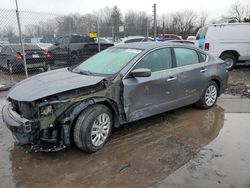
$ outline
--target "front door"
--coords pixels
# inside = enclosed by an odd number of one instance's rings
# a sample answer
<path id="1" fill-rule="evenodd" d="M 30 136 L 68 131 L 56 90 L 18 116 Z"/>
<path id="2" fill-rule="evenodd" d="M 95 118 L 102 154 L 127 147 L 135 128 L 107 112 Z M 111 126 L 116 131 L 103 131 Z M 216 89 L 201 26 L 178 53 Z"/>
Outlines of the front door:
<path id="1" fill-rule="evenodd" d="M 172 65 L 171 48 L 161 48 L 151 52 L 139 61 L 133 69 L 144 68 L 150 69 L 152 73 L 150 77 L 136 77 L 138 78 L 128 76 L 123 80 L 123 84 L 124 88 L 123 93 L 124 107 L 126 115 L 127 121 L 133 121 L 150 116 L 169 110 L 173 106 L 176 101 L 176 87 L 175 87 L 177 79 L 175 72 L 171 69 Z"/>

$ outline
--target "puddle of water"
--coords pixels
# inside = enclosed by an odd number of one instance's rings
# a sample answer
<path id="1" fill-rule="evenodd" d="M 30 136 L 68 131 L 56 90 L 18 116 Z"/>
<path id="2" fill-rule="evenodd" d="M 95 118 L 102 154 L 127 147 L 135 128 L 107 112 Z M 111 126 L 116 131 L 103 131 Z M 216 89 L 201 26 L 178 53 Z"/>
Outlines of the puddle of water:
<path id="1" fill-rule="evenodd" d="M 227 113 L 250 113 L 250 98 L 247 98 L 238 96 L 224 95 L 223 95 L 219 98 L 218 99 L 217 104 L 222 107 L 225 111 Z"/>
<path id="2" fill-rule="evenodd" d="M 11 187 L 9 188 L 15 187 L 15 185 L 11 168 L 12 168 L 12 163 L 10 159 L 10 150 L 14 149 L 13 148 L 13 141 L 10 133 L 5 126 L 3 126 L 2 118 L 0 112 L 0 160 L 1 158 L 0 167 L 0 187 Z M 5 100 L 6 92 L 0 92 L 0 108 L 1 110 L 4 104 L 5 104 Z"/>
<path id="3" fill-rule="evenodd" d="M 82 152 L 76 149 L 67 150 L 63 152 L 49 153 L 26 153 L 24 148 L 14 146 L 10 151 L 9 160 L 5 159 L 4 167 L 2 171 L 7 179 L 10 174 L 9 180 L 16 184 L 17 187 L 97 187 L 147 187 L 161 181 L 174 171 L 186 163 L 195 156 L 199 148 L 204 146 L 211 142 L 219 134 L 224 122 L 224 111 L 220 106 L 216 106 L 209 110 L 199 110 L 188 107 L 162 114 L 124 126 L 114 131 L 110 140 L 101 151 L 90 155 Z M 9 184 L 4 184 L 2 174 L 0 177 L 0 187 L 5 187 Z M 12 142 L 10 138 L 0 139 L 3 143 Z M 0 150 L 6 150 L 5 146 Z M 11 170 L 7 167 L 11 165 Z"/>
<path id="4" fill-rule="evenodd" d="M 153 187 L 164 188 L 166 187 L 171 188 L 183 187 L 188 188 L 227 187 L 236 188 L 249 188 L 250 186 L 250 147 L 249 142 L 250 132 L 250 128 L 249 124 L 250 120 L 250 113 L 245 113 L 239 114 L 233 113 L 225 114 L 225 123 L 218 137 L 208 145 L 201 149 L 197 156 L 164 180 L 159 184 Z"/>

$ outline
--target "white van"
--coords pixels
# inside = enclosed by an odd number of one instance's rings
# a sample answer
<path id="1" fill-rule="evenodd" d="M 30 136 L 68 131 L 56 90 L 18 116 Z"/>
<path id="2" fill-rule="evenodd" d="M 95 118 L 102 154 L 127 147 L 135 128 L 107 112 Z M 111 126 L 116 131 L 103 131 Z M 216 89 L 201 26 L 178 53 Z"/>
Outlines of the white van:
<path id="1" fill-rule="evenodd" d="M 199 30 L 196 36 L 196 46 L 208 52 L 216 57 L 223 59 L 226 63 L 228 70 L 232 70 L 238 61 L 245 61 L 250 60 L 250 23 L 226 23 L 224 24 L 215 24 L 209 25 L 204 27 Z"/>

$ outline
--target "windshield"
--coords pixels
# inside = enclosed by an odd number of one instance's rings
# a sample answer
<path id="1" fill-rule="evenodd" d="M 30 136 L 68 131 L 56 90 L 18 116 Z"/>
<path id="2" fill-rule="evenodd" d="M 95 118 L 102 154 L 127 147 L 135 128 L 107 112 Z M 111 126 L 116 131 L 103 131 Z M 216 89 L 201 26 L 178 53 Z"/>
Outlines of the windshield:
<path id="1" fill-rule="evenodd" d="M 76 67 L 73 71 L 74 72 L 84 73 L 88 74 L 107 75 L 112 75 L 117 73 L 131 61 L 135 56 L 141 52 L 141 50 L 135 49 L 115 48 L 109 48 L 93 56 L 82 63 Z"/>

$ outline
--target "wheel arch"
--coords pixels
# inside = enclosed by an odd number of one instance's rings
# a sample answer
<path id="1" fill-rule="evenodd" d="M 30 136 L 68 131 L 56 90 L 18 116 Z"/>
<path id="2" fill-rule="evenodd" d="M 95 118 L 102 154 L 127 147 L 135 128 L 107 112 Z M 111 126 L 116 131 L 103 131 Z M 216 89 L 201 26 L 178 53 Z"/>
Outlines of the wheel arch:
<path id="1" fill-rule="evenodd" d="M 64 115 L 65 116 L 63 117 L 67 119 L 63 122 L 67 121 L 70 122 L 71 127 L 75 125 L 74 124 L 81 112 L 90 106 L 96 104 L 101 104 L 107 106 L 111 111 L 113 115 L 114 121 L 114 127 L 119 127 L 120 123 L 119 118 L 119 111 L 116 103 L 111 99 L 104 97 L 96 97 L 94 98 L 87 99 L 72 105 L 65 111 Z"/>
<path id="2" fill-rule="evenodd" d="M 239 51 L 233 50 L 226 50 L 222 52 L 219 57 L 220 58 L 224 55 L 228 54 L 233 55 L 236 59 L 237 61 L 239 59 L 240 55 L 238 52 Z"/>
<path id="3" fill-rule="evenodd" d="M 218 94 L 220 94 L 221 88 L 221 82 L 219 77 L 217 76 L 212 76 L 210 81 L 213 81 L 217 84 L 218 88 Z"/>

